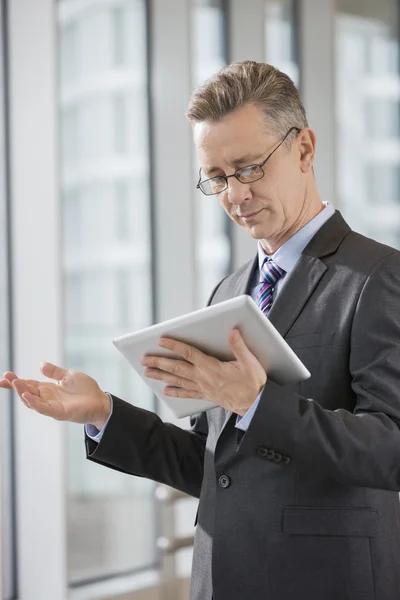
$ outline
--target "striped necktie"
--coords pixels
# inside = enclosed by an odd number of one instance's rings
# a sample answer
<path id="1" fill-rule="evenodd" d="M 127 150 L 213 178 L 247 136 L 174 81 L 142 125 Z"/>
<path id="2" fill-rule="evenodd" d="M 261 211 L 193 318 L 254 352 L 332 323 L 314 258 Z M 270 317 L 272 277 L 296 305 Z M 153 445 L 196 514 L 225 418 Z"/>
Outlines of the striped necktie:
<path id="1" fill-rule="evenodd" d="M 268 315 L 273 302 L 273 295 L 276 284 L 280 278 L 286 276 L 286 271 L 281 268 L 271 259 L 265 259 L 261 269 L 260 282 L 260 288 L 257 299 L 257 304 L 265 315 Z"/>

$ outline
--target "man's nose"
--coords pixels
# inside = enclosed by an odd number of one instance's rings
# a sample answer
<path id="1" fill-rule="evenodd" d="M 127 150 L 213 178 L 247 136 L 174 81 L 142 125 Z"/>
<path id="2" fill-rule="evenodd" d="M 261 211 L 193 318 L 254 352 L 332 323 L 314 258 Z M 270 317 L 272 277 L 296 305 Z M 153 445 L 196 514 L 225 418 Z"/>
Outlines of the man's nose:
<path id="1" fill-rule="evenodd" d="M 234 204 L 239 205 L 250 198 L 251 194 L 250 189 L 248 184 L 244 184 L 237 180 L 236 177 L 230 177 L 227 182 L 228 183 L 227 196 L 230 203 Z"/>

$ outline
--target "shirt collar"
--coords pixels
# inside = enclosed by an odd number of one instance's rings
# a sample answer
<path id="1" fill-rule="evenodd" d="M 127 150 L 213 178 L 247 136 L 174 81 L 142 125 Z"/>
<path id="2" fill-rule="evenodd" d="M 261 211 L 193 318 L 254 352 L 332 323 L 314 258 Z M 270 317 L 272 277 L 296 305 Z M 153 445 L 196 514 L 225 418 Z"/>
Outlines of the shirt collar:
<path id="1" fill-rule="evenodd" d="M 286 271 L 286 273 L 290 273 L 300 257 L 301 253 L 325 222 L 334 215 L 335 209 L 330 203 L 325 202 L 325 208 L 312 219 L 283 244 L 273 255 L 267 255 L 258 241 L 259 272 L 261 273 L 262 266 L 266 258 L 270 258 L 280 267 Z"/>

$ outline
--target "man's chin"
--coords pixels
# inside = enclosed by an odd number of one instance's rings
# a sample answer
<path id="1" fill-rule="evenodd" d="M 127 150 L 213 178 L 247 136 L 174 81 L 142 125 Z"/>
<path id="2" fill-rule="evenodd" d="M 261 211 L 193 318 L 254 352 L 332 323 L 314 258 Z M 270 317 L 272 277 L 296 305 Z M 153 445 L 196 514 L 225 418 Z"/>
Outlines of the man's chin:
<path id="1" fill-rule="evenodd" d="M 255 239 L 257 240 L 264 239 L 268 239 L 268 229 L 264 226 L 266 225 L 258 224 L 259 223 L 250 225 L 246 224 L 244 227 L 242 224 L 242 229 L 249 235 Z"/>

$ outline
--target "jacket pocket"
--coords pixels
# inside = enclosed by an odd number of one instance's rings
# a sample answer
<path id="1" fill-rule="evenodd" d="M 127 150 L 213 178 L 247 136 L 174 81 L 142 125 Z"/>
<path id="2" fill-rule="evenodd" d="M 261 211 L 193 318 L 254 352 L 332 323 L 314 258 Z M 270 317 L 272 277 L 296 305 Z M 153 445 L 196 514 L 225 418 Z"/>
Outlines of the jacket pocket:
<path id="1" fill-rule="evenodd" d="M 316 347 L 329 346 L 333 345 L 335 337 L 335 332 L 324 332 L 322 333 L 305 334 L 294 336 L 287 336 L 285 339 L 292 349 L 298 349 L 310 347 Z"/>
<path id="2" fill-rule="evenodd" d="M 375 537 L 377 534 L 379 519 L 379 514 L 377 510 L 371 508 L 357 507 L 313 507 L 289 505 L 284 508 L 283 523 L 283 532 L 288 534 L 295 535 L 336 536 Z"/>

